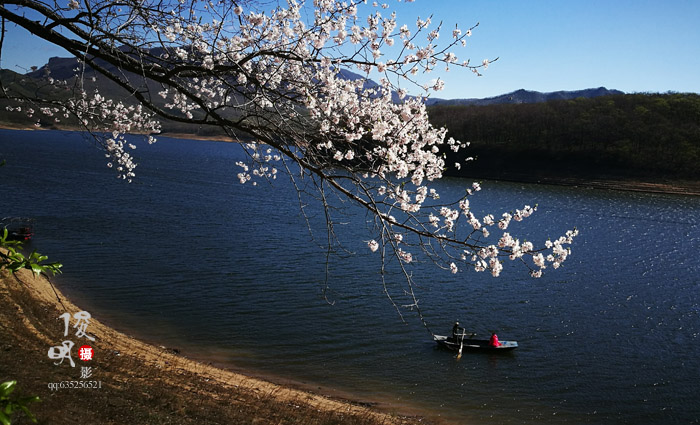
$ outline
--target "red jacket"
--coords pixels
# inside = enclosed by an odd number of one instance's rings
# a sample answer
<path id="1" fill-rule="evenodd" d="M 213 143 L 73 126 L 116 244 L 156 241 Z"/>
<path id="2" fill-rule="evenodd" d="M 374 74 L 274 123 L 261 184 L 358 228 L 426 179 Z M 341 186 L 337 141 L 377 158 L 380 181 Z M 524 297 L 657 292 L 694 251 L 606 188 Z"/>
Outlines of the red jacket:
<path id="1" fill-rule="evenodd" d="M 497 347 L 501 345 L 498 339 L 498 337 L 494 332 L 491 337 L 489 343 L 490 346 Z"/>

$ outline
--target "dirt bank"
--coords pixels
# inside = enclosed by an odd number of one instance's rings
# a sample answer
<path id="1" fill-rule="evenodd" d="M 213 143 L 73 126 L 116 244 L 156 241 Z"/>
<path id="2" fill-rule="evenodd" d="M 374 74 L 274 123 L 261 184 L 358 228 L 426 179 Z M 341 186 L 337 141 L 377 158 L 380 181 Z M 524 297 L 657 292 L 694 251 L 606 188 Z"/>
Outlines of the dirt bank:
<path id="1" fill-rule="evenodd" d="M 42 401 L 31 406 L 40 423 L 49 424 L 89 423 L 96 424 L 337 424 L 426 424 L 426 419 L 399 416 L 379 411 L 358 403 L 335 399 L 289 387 L 282 386 L 194 361 L 165 348 L 146 344 L 99 323 L 99 312 L 93 312 L 86 330 L 87 336 L 94 336 L 94 341 L 76 335 L 74 314 L 81 310 L 52 288 L 48 280 L 23 269 L 15 276 L 3 272 L 0 277 L 0 381 L 18 380 L 18 391 L 25 395 L 39 395 Z M 58 359 L 50 359 L 48 354 L 51 347 L 60 346 L 65 339 L 76 343 L 70 353 L 76 367 L 71 367 L 67 358 L 57 366 Z M 79 360 L 78 347 L 89 344 L 94 350 L 94 359 L 87 361 Z M 67 337 L 64 321 L 60 316 L 65 313 L 71 314 Z M 20 412 L 13 417 L 19 423 L 30 423 Z M 90 367 L 91 377 L 81 378 L 82 367 Z M 48 384 L 67 387 L 51 391 Z M 66 388 L 70 387 L 99 386 L 99 388 Z"/>

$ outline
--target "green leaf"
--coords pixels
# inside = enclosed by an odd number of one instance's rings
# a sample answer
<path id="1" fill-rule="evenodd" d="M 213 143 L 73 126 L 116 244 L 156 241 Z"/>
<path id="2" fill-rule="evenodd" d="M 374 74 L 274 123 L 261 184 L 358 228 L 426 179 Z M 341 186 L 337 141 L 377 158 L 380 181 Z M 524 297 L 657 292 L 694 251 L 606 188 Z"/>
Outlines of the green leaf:
<path id="1" fill-rule="evenodd" d="M 0 384 L 0 425 L 10 424 L 11 423 L 10 419 L 13 413 L 18 410 L 23 410 L 29 419 L 36 423 L 37 421 L 34 415 L 29 410 L 27 404 L 40 401 L 39 396 L 32 396 L 19 398 L 18 399 L 8 397 L 14 390 L 16 386 L 16 381 L 7 381 Z"/>
<path id="2" fill-rule="evenodd" d="M 5 226 L 2 231 L 2 237 L 0 237 L 0 246 L 4 247 L 8 249 L 12 249 L 9 247 L 16 246 L 21 247 L 22 243 L 21 241 L 17 241 L 7 240 L 9 233 L 8 229 Z"/>
<path id="3" fill-rule="evenodd" d="M 20 407 L 31 421 L 35 423 L 37 422 L 37 421 L 36 417 L 32 414 L 26 405 L 22 405 L 21 403 Z M 38 402 L 38 397 L 35 397 L 37 400 Z"/>
<path id="4" fill-rule="evenodd" d="M 34 250 L 29 257 L 30 261 L 34 261 L 37 263 L 39 263 L 48 259 L 48 257 L 39 253 L 35 250 Z"/>
<path id="5" fill-rule="evenodd" d="M 0 424 L 3 425 L 11 425 L 10 419 L 9 418 L 6 414 L 1 411 L 0 412 Z"/>
<path id="6" fill-rule="evenodd" d="M 30 268 L 34 273 L 38 275 L 42 273 L 44 270 L 44 268 L 42 266 L 35 263 L 29 263 L 27 268 Z"/>
<path id="7" fill-rule="evenodd" d="M 32 402 L 39 402 L 42 400 L 38 397 L 40 396 L 30 396 L 28 397 L 20 398 L 18 401 L 19 404 L 25 405 Z"/>
<path id="8" fill-rule="evenodd" d="M 50 263 L 45 266 L 45 269 L 52 272 L 53 275 L 59 274 L 63 272 L 60 270 L 63 265 L 60 263 Z"/>
<path id="9" fill-rule="evenodd" d="M 0 397 L 5 397 L 9 396 L 9 394 L 13 392 L 16 386 L 17 382 L 18 381 L 14 380 L 12 381 L 7 381 L 0 384 Z"/>

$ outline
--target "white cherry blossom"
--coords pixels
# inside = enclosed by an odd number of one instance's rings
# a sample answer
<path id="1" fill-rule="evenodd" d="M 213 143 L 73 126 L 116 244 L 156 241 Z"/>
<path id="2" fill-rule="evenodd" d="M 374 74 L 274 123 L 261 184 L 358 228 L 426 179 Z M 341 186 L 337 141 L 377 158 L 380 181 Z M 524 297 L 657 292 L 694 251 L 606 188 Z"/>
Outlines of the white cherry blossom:
<path id="1" fill-rule="evenodd" d="M 488 58 L 473 66 L 460 49 L 479 24 L 466 28 L 432 17 L 399 17 L 388 2 L 374 5 L 360 0 L 332 0 L 261 2 L 252 1 L 216 2 L 194 0 L 189 2 L 72 0 L 61 4 L 50 2 L 20 2 L 14 9 L 4 8 L 4 19 L 14 26 L 32 30 L 36 22 L 48 30 L 36 34 L 52 43 L 68 47 L 79 63 L 71 84 L 47 78 L 48 83 L 73 96 L 59 105 L 47 105 L 36 98 L 32 107 L 7 107 L 38 120 L 74 117 L 101 142 L 111 167 L 126 181 L 135 178 L 136 164 L 124 134 L 139 133 L 152 144 L 160 128 L 159 120 L 170 120 L 204 128 L 215 128 L 243 145 L 249 158 L 236 162 L 237 172 L 231 176 L 242 184 L 255 184 L 261 180 L 274 181 L 280 173 L 287 175 L 300 195 L 312 192 L 326 212 L 330 252 L 340 248 L 333 229 L 337 221 L 331 196 L 364 209 L 371 224 L 368 249 L 387 263 L 393 257 L 404 275 L 410 308 L 418 308 L 410 269 L 415 262 L 432 261 L 442 270 L 454 273 L 462 266 L 500 276 L 507 258 L 523 264 L 532 276 L 539 276 L 546 266 L 561 267 L 569 256 L 576 230 L 545 242 L 543 246 L 511 236 L 537 209 L 529 206 L 504 212 L 481 212 L 476 206 L 480 184 L 465 185 L 463 198 L 442 200 L 434 182 L 444 177 L 446 151 L 460 152 L 469 145 L 446 135 L 448 130 L 431 125 L 425 100 L 433 93 L 449 88 L 442 79 L 426 78 L 439 64 L 453 71 L 461 69 L 479 74 L 496 60 Z M 123 88 L 123 99 L 107 99 L 97 90 L 85 88 L 87 70 Z M 465 155 L 458 168 L 473 159 Z M 24 16 L 33 16 L 30 24 Z"/>

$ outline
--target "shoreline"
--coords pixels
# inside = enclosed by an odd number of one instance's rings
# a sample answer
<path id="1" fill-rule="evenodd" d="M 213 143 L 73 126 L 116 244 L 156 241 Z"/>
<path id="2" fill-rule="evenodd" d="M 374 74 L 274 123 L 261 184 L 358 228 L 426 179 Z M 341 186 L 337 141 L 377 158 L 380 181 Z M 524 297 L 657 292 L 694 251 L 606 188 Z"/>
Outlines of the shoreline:
<path id="1" fill-rule="evenodd" d="M 542 176 L 532 178 L 509 176 L 504 176 L 499 178 L 487 177 L 456 177 L 459 178 L 477 180 L 489 180 L 505 182 L 516 183 L 573 187 L 584 189 L 608 190 L 688 196 L 700 196 L 700 181 L 678 180 L 659 180 L 654 182 L 637 179 L 620 177 L 596 178 L 566 177 L 554 178 Z"/>
<path id="2" fill-rule="evenodd" d="M 689 196 L 700 196 L 700 181 L 677 179 L 644 179 L 621 176 L 610 176 L 586 178 L 582 177 L 553 177 L 545 175 L 532 175 L 504 174 L 497 176 L 475 176 L 455 175 L 447 174 L 446 177 L 458 178 L 475 181 L 480 180 L 488 180 L 519 183 L 577 187 L 585 189 L 615 190 L 622 191 L 665 194 Z M 170 133 L 166 132 L 155 136 L 177 139 L 211 141 L 226 143 L 239 143 L 229 138 L 214 136 L 198 136 L 193 134 L 179 133 Z M 41 131 L 48 130 L 77 132 L 78 130 L 54 128 L 50 129 L 42 128 L 36 128 L 16 127 L 0 124 L 0 129 L 24 131 Z"/>
<path id="3" fill-rule="evenodd" d="M 259 377 L 221 368 L 182 356 L 176 350 L 149 344 L 117 331 L 99 321 L 99 312 L 93 312 L 86 333 L 95 337 L 95 342 L 70 334 L 65 338 L 63 320 L 58 317 L 67 312 L 73 315 L 80 310 L 44 277 L 36 277 L 28 270 L 20 270 L 15 277 L 9 273 L 0 273 L 0 302 L 7 307 L 0 311 L 0 330 L 4 336 L 0 344 L 0 382 L 17 379 L 20 395 L 38 395 L 43 402 L 31 404 L 30 409 L 42 423 L 74 423 L 75 418 L 95 423 L 284 423 L 315 424 L 331 423 L 346 424 L 408 424 L 432 423 L 424 418 L 397 414 L 378 403 L 354 401 L 338 391 L 331 395 L 322 395 L 291 381 L 280 384 Z M 52 391 L 48 387 L 49 383 L 80 381 L 80 366 L 89 364 L 94 373 L 88 381 L 100 381 L 101 388 L 70 388 Z M 57 365 L 47 355 L 49 348 L 60 345 L 63 338 L 76 342 L 71 354 L 77 366 L 71 369 L 68 363 Z M 95 358 L 88 363 L 78 360 L 77 347 L 87 343 L 94 348 Z M 18 420 L 24 415 L 18 412 L 13 418 Z M 331 388 L 322 391 L 333 393 Z"/>

